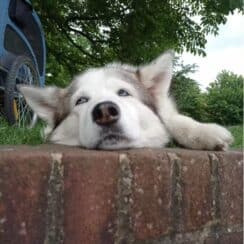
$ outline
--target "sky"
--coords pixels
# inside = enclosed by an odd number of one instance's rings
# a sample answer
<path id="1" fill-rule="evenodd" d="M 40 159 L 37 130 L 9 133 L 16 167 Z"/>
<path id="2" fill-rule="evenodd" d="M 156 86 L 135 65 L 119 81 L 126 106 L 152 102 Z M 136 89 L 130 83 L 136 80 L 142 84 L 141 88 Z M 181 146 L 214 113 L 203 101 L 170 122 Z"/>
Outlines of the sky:
<path id="1" fill-rule="evenodd" d="M 187 53 L 183 53 L 182 58 L 184 64 L 191 64 L 195 63 L 198 65 L 198 69 L 195 74 L 188 75 L 197 81 L 202 89 L 205 89 L 209 83 L 214 81 L 218 73 L 225 69 L 233 72 L 239 75 L 244 75 L 244 16 L 238 13 L 234 13 L 236 14 L 228 16 L 227 21 L 225 25 L 220 25 L 219 34 L 216 36 L 211 35 L 207 36 L 207 44 L 205 49 L 207 56 L 205 57 L 195 56 L 191 54 Z"/>

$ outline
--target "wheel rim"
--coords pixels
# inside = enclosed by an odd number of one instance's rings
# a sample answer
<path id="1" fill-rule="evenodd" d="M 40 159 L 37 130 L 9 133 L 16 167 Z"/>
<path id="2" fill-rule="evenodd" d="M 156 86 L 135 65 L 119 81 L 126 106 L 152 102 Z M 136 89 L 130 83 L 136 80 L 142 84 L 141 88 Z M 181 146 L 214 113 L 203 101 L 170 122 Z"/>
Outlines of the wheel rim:
<path id="1" fill-rule="evenodd" d="M 20 127 L 33 127 L 37 118 L 36 114 L 34 113 L 33 112 L 27 104 L 23 96 L 17 89 L 17 87 L 15 87 L 14 95 L 14 99 L 13 106 L 16 106 L 16 114 L 15 112 L 16 124 Z M 38 81 L 32 73 L 36 71 L 33 71 L 31 67 L 26 64 L 22 64 L 19 68 L 19 69 L 16 76 L 16 84 L 33 85 L 38 85 Z"/>
<path id="2" fill-rule="evenodd" d="M 19 117 L 19 111 L 18 113 L 17 103 L 15 99 L 14 98 L 13 104 L 13 108 L 15 120 L 18 121 Z"/>

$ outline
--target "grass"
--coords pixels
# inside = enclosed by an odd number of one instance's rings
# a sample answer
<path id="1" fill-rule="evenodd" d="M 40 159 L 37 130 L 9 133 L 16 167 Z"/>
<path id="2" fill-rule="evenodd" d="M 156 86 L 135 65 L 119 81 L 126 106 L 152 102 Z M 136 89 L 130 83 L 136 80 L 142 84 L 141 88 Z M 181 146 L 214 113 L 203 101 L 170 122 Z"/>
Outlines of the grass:
<path id="1" fill-rule="evenodd" d="M 41 136 L 41 129 L 43 128 L 43 124 L 39 122 L 36 127 L 32 129 L 22 128 L 18 128 L 13 126 L 9 126 L 7 122 L 2 118 L 0 118 L 0 145 L 12 144 L 24 144 L 35 145 L 43 143 L 43 140 Z M 234 137 L 234 142 L 231 146 L 232 149 L 242 149 L 243 147 L 243 126 L 241 125 L 237 125 L 235 126 L 231 126 L 227 128 L 230 130 Z"/>
<path id="2" fill-rule="evenodd" d="M 234 142 L 231 146 L 231 148 L 238 149 L 243 149 L 243 125 L 237 125 L 235 126 L 229 126 L 228 128 L 232 134 L 234 138 Z"/>
<path id="3" fill-rule="evenodd" d="M 43 126 L 42 123 L 38 123 L 33 129 L 22 128 L 18 128 L 14 126 L 9 126 L 7 122 L 2 118 L 0 118 L 0 145 L 13 144 L 11 145 L 16 144 L 16 145 L 21 144 L 26 144 L 35 145 L 43 143 L 43 140 L 40 132 Z"/>

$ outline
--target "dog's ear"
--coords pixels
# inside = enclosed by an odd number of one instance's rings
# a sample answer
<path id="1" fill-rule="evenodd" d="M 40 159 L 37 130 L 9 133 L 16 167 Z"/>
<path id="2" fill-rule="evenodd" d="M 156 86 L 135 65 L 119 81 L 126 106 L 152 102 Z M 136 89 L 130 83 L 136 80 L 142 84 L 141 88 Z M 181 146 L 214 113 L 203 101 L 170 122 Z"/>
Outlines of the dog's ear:
<path id="1" fill-rule="evenodd" d="M 167 51 L 154 60 L 150 63 L 146 65 L 139 67 L 137 74 L 139 78 L 144 85 L 150 92 L 155 98 L 155 96 L 157 97 L 168 93 L 171 82 L 173 71 L 173 57 L 174 55 L 172 51 Z"/>
<path id="2" fill-rule="evenodd" d="M 64 89 L 59 88 L 55 87 L 47 87 L 43 88 L 31 86 L 27 86 L 19 85 L 17 89 L 21 92 L 25 99 L 27 103 L 31 108 L 37 115 L 51 126 L 54 126 L 56 117 L 55 113 L 56 114 L 60 105 L 60 101 L 64 92 Z"/>

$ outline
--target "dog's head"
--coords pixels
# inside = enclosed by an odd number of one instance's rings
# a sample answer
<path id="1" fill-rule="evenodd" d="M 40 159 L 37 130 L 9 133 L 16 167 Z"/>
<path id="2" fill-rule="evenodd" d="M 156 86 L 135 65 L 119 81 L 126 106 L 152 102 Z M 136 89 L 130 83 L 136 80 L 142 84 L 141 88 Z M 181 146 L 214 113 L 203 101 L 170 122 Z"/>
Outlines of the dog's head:
<path id="1" fill-rule="evenodd" d="M 101 68 L 90 69 L 82 74 L 76 77 L 70 85 L 64 89 L 53 87 L 40 88 L 28 86 L 23 86 L 19 87 L 20 92 L 23 94 L 28 104 L 37 114 L 42 119 L 47 122 L 48 128 L 48 140 L 54 143 L 70 145 L 78 145 L 87 148 L 112 149 L 136 147 L 160 147 L 166 144 L 169 138 L 163 123 L 158 114 L 159 105 L 161 100 L 167 96 L 172 74 L 172 54 L 167 52 L 149 64 L 144 66 L 136 67 L 118 64 L 111 64 Z"/>

